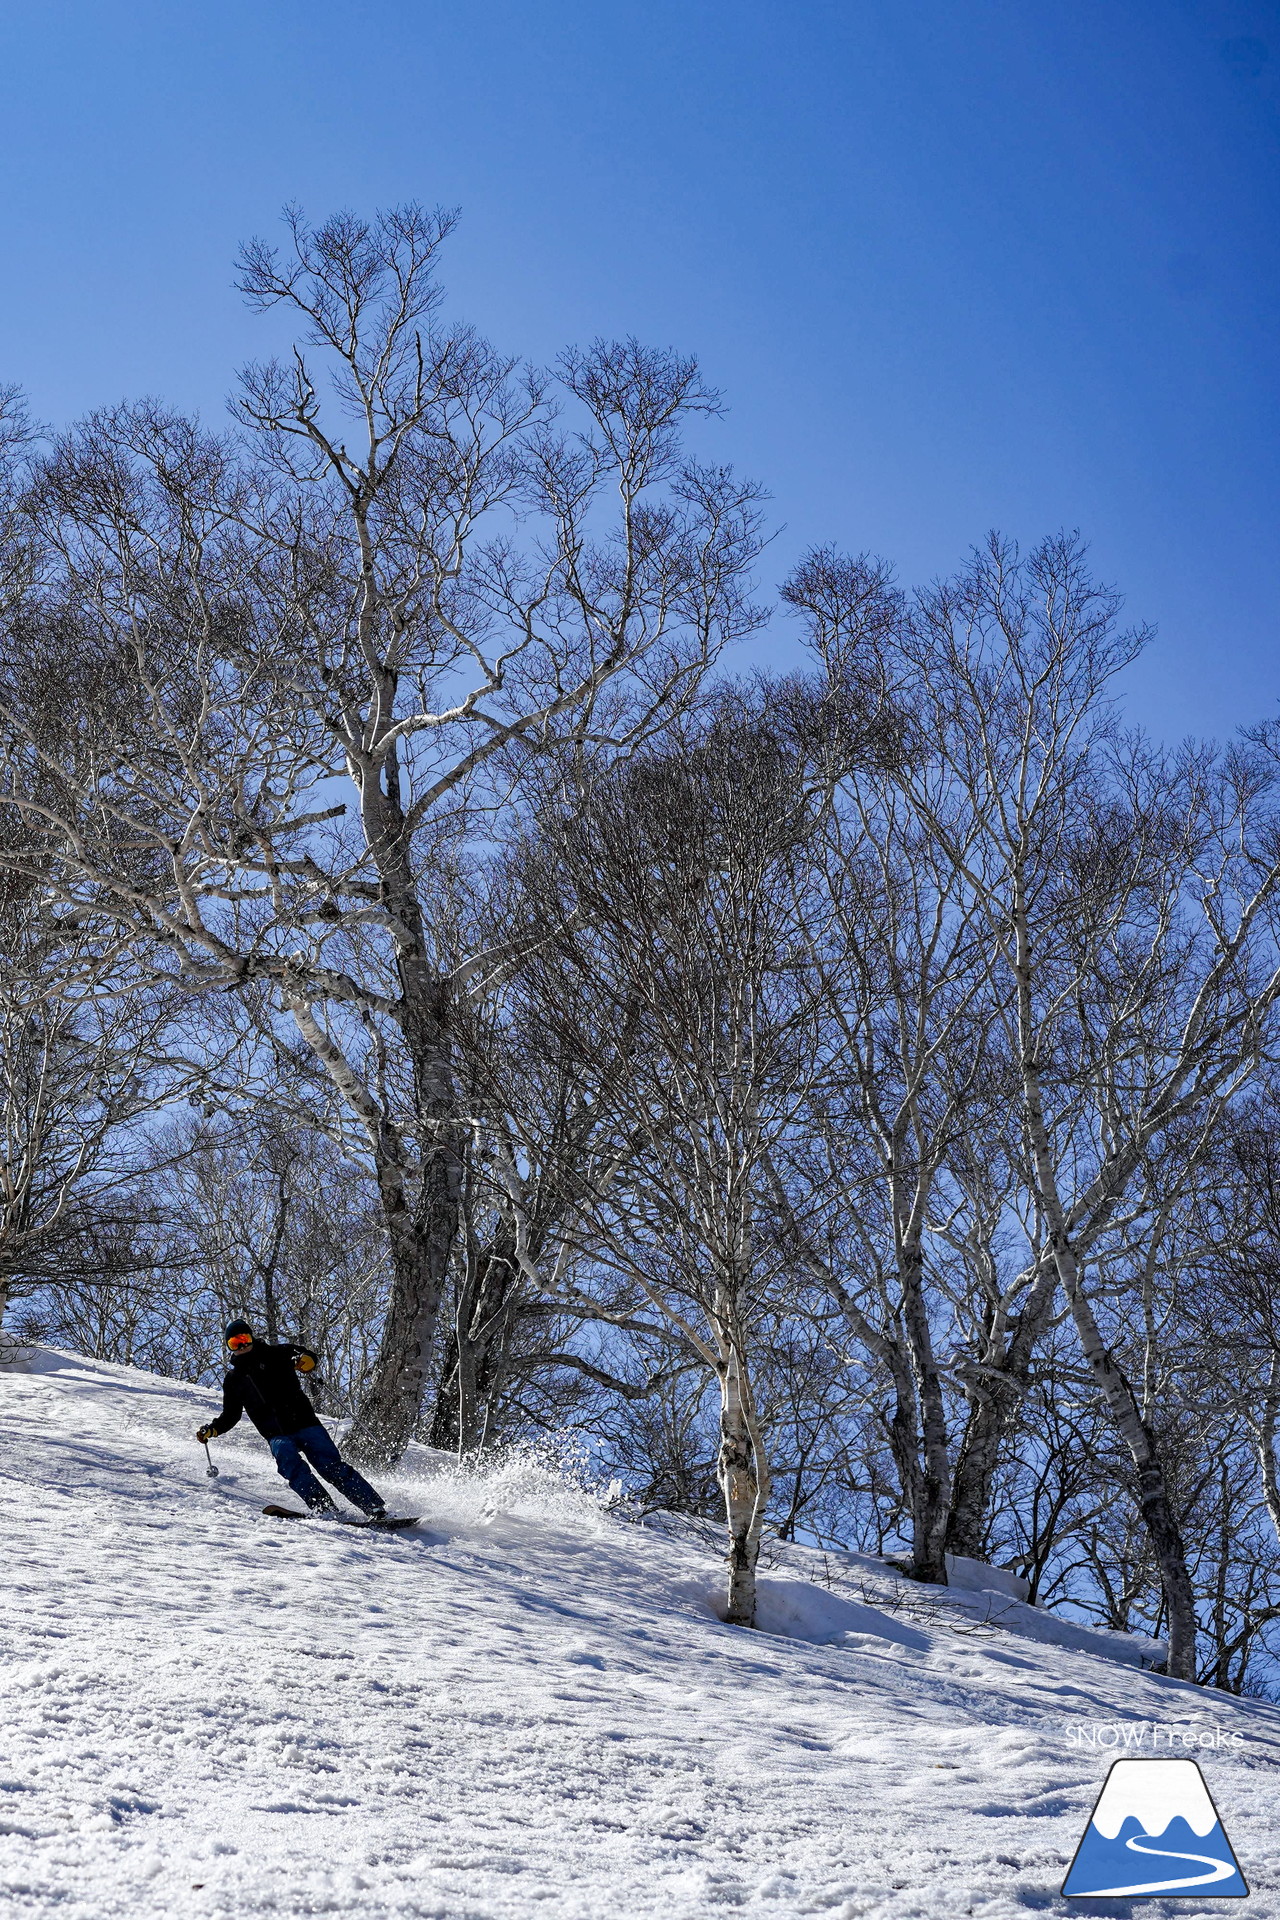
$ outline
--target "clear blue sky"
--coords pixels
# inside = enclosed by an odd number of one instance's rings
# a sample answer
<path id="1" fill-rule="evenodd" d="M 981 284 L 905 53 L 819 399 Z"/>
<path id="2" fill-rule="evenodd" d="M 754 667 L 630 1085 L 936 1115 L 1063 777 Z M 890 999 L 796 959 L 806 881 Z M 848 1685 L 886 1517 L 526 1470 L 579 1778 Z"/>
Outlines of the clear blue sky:
<path id="1" fill-rule="evenodd" d="M 1079 525 L 1103 570 L 1161 635 L 1133 683 L 1133 711 L 1159 732 L 1218 731 L 1280 710 L 1277 370 L 1280 227 L 1280 0 L 738 0 L 468 0 L 218 0 L 42 1 L 0 19 L 3 299 L 0 305 L 0 378 L 25 384 L 40 415 L 57 423 L 100 401 L 149 391 L 217 418 L 235 366 L 267 343 L 231 288 L 230 260 L 241 237 L 271 231 L 287 198 L 316 214 L 413 198 L 463 207 L 447 270 L 457 308 L 513 351 L 544 360 L 566 341 L 620 331 L 695 351 L 732 406 L 710 444 L 768 485 L 782 531 L 768 559 L 770 582 L 812 540 L 885 553 L 907 581 L 945 571 L 993 524 L 1023 539 Z"/>

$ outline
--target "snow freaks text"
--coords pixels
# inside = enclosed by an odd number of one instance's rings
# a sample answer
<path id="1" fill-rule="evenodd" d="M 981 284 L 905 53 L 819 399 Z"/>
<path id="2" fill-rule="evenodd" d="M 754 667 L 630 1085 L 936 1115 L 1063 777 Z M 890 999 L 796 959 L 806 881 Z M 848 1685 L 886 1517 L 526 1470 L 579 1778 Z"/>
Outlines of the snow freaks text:
<path id="1" fill-rule="evenodd" d="M 1145 1751 L 1152 1754 L 1185 1752 L 1195 1748 L 1218 1751 L 1237 1750 L 1245 1744 L 1243 1732 L 1217 1728 L 1178 1726 L 1154 1722 L 1093 1722 L 1079 1721 L 1066 1724 L 1067 1746 L 1095 1750 Z"/>

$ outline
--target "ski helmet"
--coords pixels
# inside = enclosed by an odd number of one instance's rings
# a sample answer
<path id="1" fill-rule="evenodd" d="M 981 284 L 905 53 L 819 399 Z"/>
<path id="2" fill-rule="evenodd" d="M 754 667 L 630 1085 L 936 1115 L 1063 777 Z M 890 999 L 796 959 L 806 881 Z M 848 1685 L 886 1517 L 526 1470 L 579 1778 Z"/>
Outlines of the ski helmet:
<path id="1" fill-rule="evenodd" d="M 244 1319 L 237 1319 L 229 1323 L 225 1330 L 224 1339 L 225 1344 L 230 1345 L 234 1337 L 238 1339 L 246 1335 L 253 1339 L 252 1329 Z"/>

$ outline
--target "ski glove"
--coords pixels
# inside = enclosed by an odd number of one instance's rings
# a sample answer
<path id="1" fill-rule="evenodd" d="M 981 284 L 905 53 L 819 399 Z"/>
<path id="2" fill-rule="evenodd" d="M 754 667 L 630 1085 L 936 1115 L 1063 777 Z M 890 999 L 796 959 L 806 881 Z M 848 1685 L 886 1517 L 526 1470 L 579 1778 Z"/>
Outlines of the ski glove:
<path id="1" fill-rule="evenodd" d="M 317 1363 L 315 1357 L 307 1352 L 300 1352 L 295 1360 L 295 1367 L 300 1372 L 306 1373 L 315 1369 Z"/>
<path id="2" fill-rule="evenodd" d="M 219 1433 L 215 1424 L 207 1424 L 197 1430 L 196 1438 L 199 1443 L 205 1444 Z"/>

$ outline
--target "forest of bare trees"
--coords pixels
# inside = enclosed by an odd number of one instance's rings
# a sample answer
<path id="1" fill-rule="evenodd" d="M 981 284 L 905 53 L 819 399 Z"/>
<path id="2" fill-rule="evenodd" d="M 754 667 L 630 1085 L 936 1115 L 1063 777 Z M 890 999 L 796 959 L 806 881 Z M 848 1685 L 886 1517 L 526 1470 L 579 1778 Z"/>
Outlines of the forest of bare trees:
<path id="1" fill-rule="evenodd" d="M 251 304 L 293 317 L 297 348 L 244 372 L 225 432 L 147 403 L 109 407 L 59 434 L 32 427 L 15 392 L 0 409 L 0 1281 L 5 1333 L 210 1382 L 232 1313 L 320 1352 L 323 1402 L 365 1461 L 394 1462 L 413 1438 L 463 1455 L 571 1433 L 639 1513 L 670 1509 L 728 1530 L 728 1618 L 752 1624 L 758 1559 L 771 1534 L 884 1554 L 922 1581 L 944 1581 L 953 1554 L 1017 1568 L 1038 1604 L 1167 1640 L 1170 1673 L 1239 1692 L 1271 1688 L 1280 1612 L 1280 793 L 1280 730 L 1264 722 L 1228 745 L 1159 745 L 1125 722 L 1122 675 L 1147 641 L 1068 535 L 1026 550 L 993 535 L 947 579 L 912 593 L 869 558 L 815 547 L 774 595 L 764 588 L 762 494 L 714 459 L 717 395 L 679 354 L 600 340 L 538 373 L 444 317 L 436 269 L 453 218 L 408 207 L 373 219 L 289 220 L 285 245 L 245 249 L 240 283 Z M 731 646 L 771 622 L 796 671 L 742 675 Z"/>

